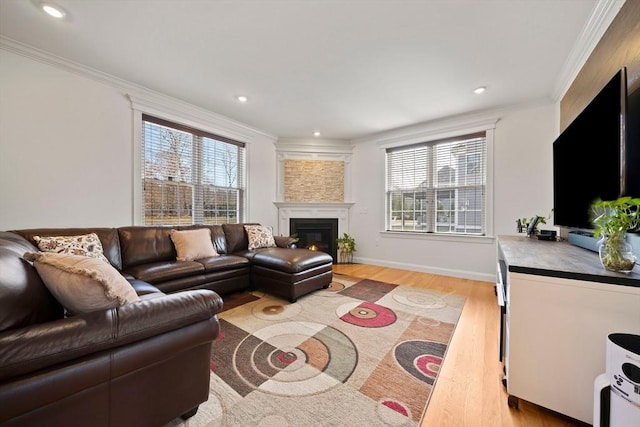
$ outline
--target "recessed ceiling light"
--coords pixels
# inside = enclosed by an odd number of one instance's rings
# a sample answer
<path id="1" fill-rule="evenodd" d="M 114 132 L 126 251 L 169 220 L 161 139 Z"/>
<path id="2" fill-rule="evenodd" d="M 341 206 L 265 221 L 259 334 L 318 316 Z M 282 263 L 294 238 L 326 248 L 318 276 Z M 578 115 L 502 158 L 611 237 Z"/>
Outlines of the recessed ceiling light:
<path id="1" fill-rule="evenodd" d="M 248 97 L 244 96 L 240 95 L 242 96 L 237 96 L 237 100 L 242 103 L 246 103 L 248 101 Z"/>
<path id="2" fill-rule="evenodd" d="M 60 19 L 64 18 L 66 16 L 66 12 L 59 6 L 55 4 L 51 3 L 41 3 L 40 5 L 42 10 L 48 14 L 49 15 L 55 18 Z"/>
<path id="3" fill-rule="evenodd" d="M 484 92 L 486 89 L 486 87 L 484 86 L 480 86 L 482 87 L 479 87 L 475 89 L 474 88 L 474 93 L 476 94 L 480 94 Z"/>
<path id="4" fill-rule="evenodd" d="M 319 131 L 314 131 L 313 134 L 313 136 L 317 137 L 321 135 Z"/>

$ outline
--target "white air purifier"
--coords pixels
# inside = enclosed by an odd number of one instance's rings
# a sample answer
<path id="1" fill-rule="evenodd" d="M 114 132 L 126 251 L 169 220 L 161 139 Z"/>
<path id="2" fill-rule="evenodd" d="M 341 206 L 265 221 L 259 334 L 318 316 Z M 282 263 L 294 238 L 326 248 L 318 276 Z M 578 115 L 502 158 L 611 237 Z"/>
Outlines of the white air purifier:
<path id="1" fill-rule="evenodd" d="M 606 346 L 606 373 L 598 376 L 594 384 L 594 414 L 593 425 L 601 427 L 640 427 L 640 335 L 616 333 L 608 336 Z"/>

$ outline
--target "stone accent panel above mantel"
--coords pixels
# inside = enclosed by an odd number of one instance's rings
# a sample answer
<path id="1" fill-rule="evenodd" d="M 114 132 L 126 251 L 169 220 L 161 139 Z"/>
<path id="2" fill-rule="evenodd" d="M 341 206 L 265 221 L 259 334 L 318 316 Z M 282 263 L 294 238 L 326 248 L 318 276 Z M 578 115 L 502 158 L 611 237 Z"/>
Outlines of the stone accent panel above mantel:
<path id="1" fill-rule="evenodd" d="M 326 202 L 344 202 L 344 162 L 339 160 L 300 160 L 284 159 L 284 202 L 305 202 L 309 203 Z"/>
<path id="2" fill-rule="evenodd" d="M 330 203 L 343 202 L 351 200 L 351 154 L 353 147 L 347 141 L 335 140 L 320 140 L 316 141 L 289 139 L 283 139 L 276 143 L 277 162 L 276 177 L 276 202 L 305 203 Z"/>

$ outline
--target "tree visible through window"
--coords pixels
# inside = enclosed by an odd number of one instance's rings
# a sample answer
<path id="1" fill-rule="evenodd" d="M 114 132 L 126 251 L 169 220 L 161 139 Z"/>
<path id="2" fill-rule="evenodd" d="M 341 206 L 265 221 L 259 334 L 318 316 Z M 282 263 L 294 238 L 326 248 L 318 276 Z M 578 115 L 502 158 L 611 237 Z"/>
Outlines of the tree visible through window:
<path id="1" fill-rule="evenodd" d="M 143 223 L 167 225 L 236 223 L 242 221 L 245 187 L 244 169 L 245 153 L 244 144 L 233 140 L 149 116 L 143 115 L 142 119 Z"/>
<path id="2" fill-rule="evenodd" d="M 387 203 L 387 230 L 433 233 L 468 234 L 485 234 L 486 179 L 486 133 L 482 132 L 469 135 L 418 144 L 387 149 L 386 159 L 387 173 L 386 195 Z"/>

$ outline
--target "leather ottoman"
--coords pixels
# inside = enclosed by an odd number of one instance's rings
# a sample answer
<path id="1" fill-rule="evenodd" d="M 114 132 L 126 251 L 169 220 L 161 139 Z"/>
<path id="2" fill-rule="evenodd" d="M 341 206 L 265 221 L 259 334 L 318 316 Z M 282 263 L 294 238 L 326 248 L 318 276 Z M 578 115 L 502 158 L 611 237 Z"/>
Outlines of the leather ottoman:
<path id="1" fill-rule="evenodd" d="M 258 251 L 251 257 L 251 281 L 255 286 L 269 293 L 283 297 L 294 303 L 299 297 L 316 290 L 328 287 L 332 280 L 332 257 L 324 252 L 273 247 L 275 248 L 266 248 Z"/>

